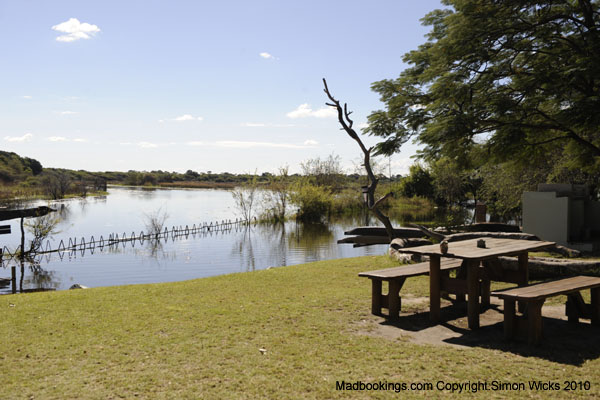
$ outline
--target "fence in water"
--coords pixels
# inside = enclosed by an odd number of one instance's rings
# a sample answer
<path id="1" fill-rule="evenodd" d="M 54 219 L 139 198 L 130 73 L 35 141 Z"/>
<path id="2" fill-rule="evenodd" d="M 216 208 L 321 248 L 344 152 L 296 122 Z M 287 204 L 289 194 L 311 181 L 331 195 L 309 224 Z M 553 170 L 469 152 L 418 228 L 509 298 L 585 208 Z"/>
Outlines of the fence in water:
<path id="1" fill-rule="evenodd" d="M 79 251 L 84 252 L 89 249 L 92 252 L 97 249 L 112 248 L 121 244 L 124 246 L 128 244 L 135 247 L 136 241 L 143 245 L 145 241 L 172 240 L 183 237 L 187 238 L 191 235 L 215 233 L 228 233 L 234 230 L 237 231 L 248 226 L 252 223 L 256 223 L 256 219 L 252 221 L 237 219 L 235 221 L 229 220 L 225 220 L 207 223 L 193 224 L 191 227 L 188 225 L 178 227 L 174 226 L 169 230 L 166 226 L 164 230 L 159 232 L 147 233 L 140 231 L 137 235 L 134 231 L 129 235 L 124 231 L 120 237 L 118 233 L 110 233 L 106 239 L 101 235 L 97 240 L 93 235 L 87 240 L 82 236 L 78 243 L 77 238 L 61 239 L 57 247 L 53 248 L 51 242 L 48 240 L 34 252 L 29 252 L 27 255 L 31 257 L 58 252 L 60 256 L 66 252 L 72 252 Z M 0 255 L 0 261 L 3 257 L 12 258 L 18 258 L 21 254 L 20 246 L 13 250 L 4 246 Z"/>

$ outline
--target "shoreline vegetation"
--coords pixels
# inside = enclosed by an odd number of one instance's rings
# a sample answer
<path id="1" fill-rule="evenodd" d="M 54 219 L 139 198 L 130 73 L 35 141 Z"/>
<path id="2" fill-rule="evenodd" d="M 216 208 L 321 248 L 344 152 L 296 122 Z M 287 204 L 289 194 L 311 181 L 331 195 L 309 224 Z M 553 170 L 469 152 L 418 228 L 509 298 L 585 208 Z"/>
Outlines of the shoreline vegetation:
<path id="1" fill-rule="evenodd" d="M 272 193 L 259 199 L 252 210 L 240 213 L 263 222 L 278 222 L 294 216 L 309 223 L 340 215 L 356 214 L 365 211 L 361 188 L 367 178 L 357 173 L 347 175 L 342 171 L 340 158 L 332 155 L 325 159 L 313 159 L 301 164 L 303 174 L 288 174 L 288 167 L 280 168 L 278 173 L 247 174 L 215 173 L 210 171 L 202 173 L 189 170 L 183 173 L 161 171 L 95 172 L 50 168 L 44 168 L 38 161 L 12 153 L 0 151 L 0 204 L 9 205 L 15 202 L 27 200 L 53 200 L 91 196 L 106 195 L 108 186 L 132 186 L 154 189 L 160 188 L 169 189 L 222 189 L 238 191 L 244 201 L 247 193 L 254 195 L 255 191 Z M 436 202 L 414 191 L 408 179 L 400 176 L 387 177 L 380 173 L 380 192 L 393 191 L 399 194 L 382 206 L 394 218 L 416 214 L 420 219 L 429 220 L 435 212 Z"/>
<path id="2" fill-rule="evenodd" d="M 0 357 L 3 367 L 0 393 L 6 398 L 62 398 L 67 393 L 77 393 L 78 398 L 307 398 L 396 398 L 400 396 L 444 395 L 465 396 L 461 393 L 434 389 L 437 382 L 494 381 L 526 384 L 528 397 L 541 398 L 548 397 L 544 390 L 529 390 L 528 382 L 592 381 L 591 388 L 578 394 L 593 397 L 600 395 L 600 362 L 597 344 L 582 344 L 558 353 L 551 347 L 530 347 L 525 344 L 499 342 L 484 346 L 466 343 L 464 347 L 413 343 L 407 335 L 419 335 L 418 330 L 389 337 L 380 333 L 381 319 L 370 314 L 370 283 L 356 275 L 362 271 L 397 266 L 388 256 L 367 256 L 358 258 L 334 260 L 178 282 L 2 296 Z M 414 299 L 403 304 L 403 310 L 427 321 L 428 280 L 425 276 L 409 279 L 403 289 L 403 297 Z M 433 383 L 434 391 L 349 391 L 336 389 L 336 382 Z M 518 394 L 499 390 L 482 396 L 510 396 Z M 565 398 L 575 394 L 567 391 L 556 391 L 552 395 Z M 501 325 L 485 327 L 496 331 L 501 335 Z M 401 330 L 388 325 L 387 330 Z"/>

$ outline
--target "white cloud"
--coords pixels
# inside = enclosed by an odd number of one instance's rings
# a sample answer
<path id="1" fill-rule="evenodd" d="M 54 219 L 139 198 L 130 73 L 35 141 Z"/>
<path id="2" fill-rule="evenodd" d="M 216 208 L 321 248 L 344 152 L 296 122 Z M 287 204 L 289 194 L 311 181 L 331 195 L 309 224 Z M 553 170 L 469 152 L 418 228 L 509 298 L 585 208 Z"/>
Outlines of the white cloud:
<path id="1" fill-rule="evenodd" d="M 144 142 L 138 142 L 137 145 L 142 148 L 157 148 L 158 146 L 158 145 L 153 143 L 142 141 Z"/>
<path id="2" fill-rule="evenodd" d="M 70 18 L 69 20 L 56 25 L 52 26 L 52 29 L 58 32 L 64 33 L 66 34 L 56 37 L 56 40 L 62 42 L 72 42 L 81 39 L 89 39 L 97 33 L 101 31 L 100 30 L 97 25 L 93 25 L 88 23 L 81 23 L 78 19 L 74 18 Z"/>
<path id="3" fill-rule="evenodd" d="M 269 53 L 265 52 L 264 52 L 262 52 L 258 55 L 261 57 L 265 59 L 273 59 L 276 58 Z"/>
<path id="4" fill-rule="evenodd" d="M 186 145 L 191 146 L 200 146 L 204 145 L 204 143 L 200 141 L 190 141 L 186 143 Z"/>
<path id="5" fill-rule="evenodd" d="M 264 127 L 267 125 L 264 123 L 255 123 L 245 122 L 247 123 L 243 123 L 242 126 L 247 127 Z"/>
<path id="6" fill-rule="evenodd" d="M 338 114 L 335 109 L 331 107 L 324 107 L 317 110 L 312 110 L 309 104 L 305 103 L 299 106 L 294 110 L 286 114 L 289 118 L 295 119 L 298 118 L 312 117 L 321 118 L 334 117 Z"/>
<path id="7" fill-rule="evenodd" d="M 84 142 L 88 142 L 88 140 L 86 139 L 80 138 L 76 138 L 72 140 L 75 142 L 84 143 Z"/>
<path id="8" fill-rule="evenodd" d="M 307 139 L 304 143 L 305 146 L 315 146 L 319 144 L 317 141 L 310 139 L 308 141 Z"/>
<path id="9" fill-rule="evenodd" d="M 358 125 L 358 128 L 362 129 L 361 130 L 366 128 L 370 126 L 369 125 L 368 123 L 362 123 Z"/>
<path id="10" fill-rule="evenodd" d="M 63 142 L 69 140 L 65 137 L 59 136 L 52 136 L 47 138 L 49 141 L 56 142 Z"/>
<path id="11" fill-rule="evenodd" d="M 214 144 L 219 147 L 236 148 L 256 148 L 260 147 L 267 148 L 281 148 L 300 149 L 307 148 L 307 145 L 302 145 L 286 143 L 263 142 L 245 141 L 218 141 Z"/>
<path id="12" fill-rule="evenodd" d="M 32 99 L 32 96 L 28 95 L 25 95 L 21 96 L 21 98 L 29 100 L 30 99 Z"/>
<path id="13" fill-rule="evenodd" d="M 172 119 L 175 121 L 190 121 L 195 120 L 202 121 L 203 119 L 203 117 L 195 117 L 189 114 L 185 114 Z"/>
<path id="14" fill-rule="evenodd" d="M 78 114 L 78 112 L 72 111 L 66 110 L 68 111 L 59 111 L 58 113 L 61 115 L 73 115 Z"/>
<path id="15" fill-rule="evenodd" d="M 279 128 L 288 127 L 292 127 L 296 125 L 292 124 L 281 124 L 265 123 L 261 123 L 245 122 L 247 123 L 242 123 L 241 126 L 246 127 L 272 127 Z"/>
<path id="16" fill-rule="evenodd" d="M 6 136 L 4 138 L 5 141 L 10 142 L 21 142 L 30 141 L 33 136 L 31 133 L 27 133 L 22 136 L 18 137 Z"/>

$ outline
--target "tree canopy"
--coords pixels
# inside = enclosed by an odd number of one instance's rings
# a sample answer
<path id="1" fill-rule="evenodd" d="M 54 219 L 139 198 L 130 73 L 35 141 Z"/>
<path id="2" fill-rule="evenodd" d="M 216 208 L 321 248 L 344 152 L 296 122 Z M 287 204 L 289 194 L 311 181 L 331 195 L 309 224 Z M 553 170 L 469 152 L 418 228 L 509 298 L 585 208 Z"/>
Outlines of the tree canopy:
<path id="1" fill-rule="evenodd" d="M 600 168 L 600 6 L 598 0 L 494 0 L 443 0 L 446 9 L 433 11 L 423 18 L 423 23 L 432 27 L 425 43 L 403 57 L 409 67 L 396 79 L 375 82 L 372 86 L 385 104 L 385 109 L 373 112 L 369 117 L 368 133 L 383 138 L 377 149 L 380 154 L 391 154 L 399 150 L 402 144 L 415 137 L 425 145 L 421 155 L 432 160 L 447 156 L 468 163 L 472 148 L 487 161 L 524 160 L 530 162 L 552 156 L 564 167 L 584 167 L 597 172 Z"/>

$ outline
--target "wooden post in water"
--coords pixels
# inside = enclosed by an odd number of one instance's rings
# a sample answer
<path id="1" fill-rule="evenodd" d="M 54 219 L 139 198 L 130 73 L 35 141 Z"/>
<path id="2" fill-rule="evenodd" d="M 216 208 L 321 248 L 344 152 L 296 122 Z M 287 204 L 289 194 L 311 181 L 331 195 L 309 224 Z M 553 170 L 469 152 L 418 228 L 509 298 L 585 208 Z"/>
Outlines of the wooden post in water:
<path id="1" fill-rule="evenodd" d="M 25 239 L 24 226 L 24 219 L 23 215 L 20 219 L 21 239 L 21 246 L 20 259 L 23 260 L 24 258 L 25 249 L 24 248 Z"/>
<path id="2" fill-rule="evenodd" d="M 15 294 L 16 292 L 16 268 L 17 267 L 13 266 L 11 268 L 11 275 L 12 293 Z"/>

